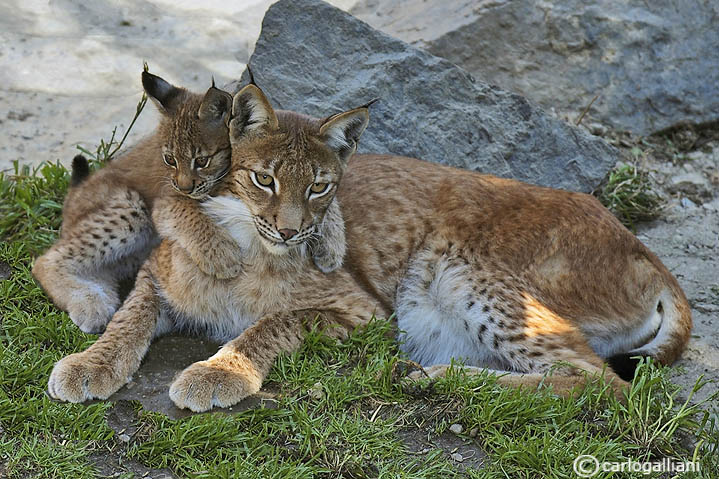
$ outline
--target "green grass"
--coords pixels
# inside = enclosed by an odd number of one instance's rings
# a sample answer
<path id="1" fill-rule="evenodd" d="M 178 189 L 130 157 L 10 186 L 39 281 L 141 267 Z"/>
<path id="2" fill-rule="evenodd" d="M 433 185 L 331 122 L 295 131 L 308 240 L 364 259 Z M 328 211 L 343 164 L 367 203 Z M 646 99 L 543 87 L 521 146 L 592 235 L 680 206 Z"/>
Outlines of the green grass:
<path id="1" fill-rule="evenodd" d="M 639 168 L 634 164 L 622 164 L 611 171 L 597 193 L 598 199 L 608 209 L 627 227 L 634 230 L 637 223 L 656 219 L 660 215 L 664 203 L 660 196 L 655 192 L 648 173 Z"/>
<path id="2" fill-rule="evenodd" d="M 51 401 L 44 392 L 53 363 L 67 354 L 87 348 L 96 337 L 82 334 L 63 313 L 55 309 L 30 276 L 31 260 L 55 239 L 60 217 L 60 204 L 68 182 L 68 172 L 59 164 L 47 164 L 34 170 L 16 166 L 13 174 L 0 176 L 0 260 L 10 266 L 11 278 L 0 281 L 0 477 L 81 478 L 102 477 L 91 456 L 138 460 L 145 467 L 168 468 L 181 477 L 203 478 L 244 477 L 273 478 L 573 478 L 572 460 L 580 454 L 593 454 L 602 461 L 657 460 L 665 457 L 701 462 L 702 472 L 685 476 L 711 478 L 719 471 L 719 430 L 707 402 L 695 405 L 678 399 L 676 387 L 667 379 L 668 369 L 642 363 L 626 404 L 616 401 L 601 383 L 589 386 L 574 400 L 555 397 L 550 391 L 529 392 L 500 388 L 492 376 L 466 377 L 458 370 L 441 380 L 410 383 L 402 376 L 407 365 L 398 352 L 390 322 L 376 321 L 341 344 L 314 331 L 299 352 L 279 358 L 268 380 L 279 391 L 276 408 L 251 410 L 232 415 L 206 414 L 175 421 L 137 407 L 136 430 L 126 445 L 107 424 L 106 415 L 113 405 L 110 401 L 78 406 Z M 470 468 L 449 459 L 454 447 L 445 442 L 448 427 L 457 422 L 477 437 L 461 436 L 488 454 L 481 467 Z M 435 443 L 425 452 L 415 445 L 428 439 Z M 660 477 L 617 472 L 610 477 Z"/>

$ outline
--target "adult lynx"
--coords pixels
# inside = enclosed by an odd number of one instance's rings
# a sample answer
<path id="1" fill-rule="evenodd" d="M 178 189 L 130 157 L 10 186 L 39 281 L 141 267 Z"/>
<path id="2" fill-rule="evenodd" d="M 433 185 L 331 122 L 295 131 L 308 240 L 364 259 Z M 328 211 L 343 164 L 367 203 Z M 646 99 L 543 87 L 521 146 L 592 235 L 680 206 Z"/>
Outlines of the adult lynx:
<path id="1" fill-rule="evenodd" d="M 604 359 L 624 354 L 648 354 L 665 363 L 675 360 L 686 343 L 691 326 L 690 309 L 678 284 L 660 261 L 591 196 L 534 186 L 406 158 L 387 156 L 352 156 L 369 117 L 365 106 L 320 121 L 289 112 L 274 112 L 262 92 L 250 84 L 234 97 L 231 130 L 234 162 L 219 195 L 206 201 L 203 209 L 234 238 L 245 254 L 242 277 L 221 281 L 197 271 L 181 244 L 166 239 L 141 270 L 136 288 L 108 326 L 106 333 L 86 351 L 66 357 L 55 366 L 48 383 L 51 396 L 70 401 L 109 397 L 136 370 L 153 337 L 171 330 L 193 328 L 229 341 L 213 357 L 189 366 L 170 386 L 170 396 L 179 407 L 200 411 L 216 406 L 228 406 L 257 391 L 278 353 L 298 348 L 309 325 L 316 321 L 331 326 L 330 333 L 339 335 L 369 320 L 373 313 L 383 317 L 396 310 L 405 352 L 433 375 L 442 374 L 453 357 L 469 367 L 488 367 L 510 372 L 498 382 L 516 386 L 551 385 L 562 394 L 585 381 L 584 369 L 593 375 L 603 374 Z M 308 237 L 319 222 L 335 220 L 325 212 L 339 213 L 339 204 L 344 215 L 348 253 L 343 267 L 327 275 L 315 271 L 305 253 Z M 605 371 L 617 389 L 627 384 L 612 371 Z"/>

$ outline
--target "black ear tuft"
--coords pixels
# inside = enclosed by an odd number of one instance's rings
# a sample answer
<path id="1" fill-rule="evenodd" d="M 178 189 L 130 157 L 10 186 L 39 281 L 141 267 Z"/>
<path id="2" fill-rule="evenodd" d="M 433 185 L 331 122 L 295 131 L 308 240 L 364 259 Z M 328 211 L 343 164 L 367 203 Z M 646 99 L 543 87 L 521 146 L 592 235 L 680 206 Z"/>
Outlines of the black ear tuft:
<path id="1" fill-rule="evenodd" d="M 634 353 L 625 353 L 613 356 L 607 359 L 607 362 L 613 371 L 622 379 L 629 382 L 633 380 L 637 367 L 640 361 L 640 357 Z"/>
<path id="2" fill-rule="evenodd" d="M 70 186 L 74 187 L 81 183 L 89 176 L 90 172 L 89 164 L 87 159 L 82 155 L 77 155 L 72 159 L 71 169 L 71 173 Z"/>
<path id="3" fill-rule="evenodd" d="M 147 71 L 142 71 L 142 81 L 143 87 L 148 96 L 151 98 L 162 112 L 170 114 L 174 113 L 181 99 L 184 90 L 176 87 L 166 81 L 160 77 L 152 74 Z"/>

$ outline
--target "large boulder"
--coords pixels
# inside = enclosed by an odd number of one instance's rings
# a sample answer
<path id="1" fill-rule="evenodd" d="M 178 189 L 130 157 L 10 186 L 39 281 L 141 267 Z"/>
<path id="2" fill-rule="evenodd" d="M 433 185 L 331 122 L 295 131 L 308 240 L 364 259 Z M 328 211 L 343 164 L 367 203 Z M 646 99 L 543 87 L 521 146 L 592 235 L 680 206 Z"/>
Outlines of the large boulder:
<path id="1" fill-rule="evenodd" d="M 703 123 L 719 119 L 719 2 L 702 0 L 603 0 L 599 3 L 580 0 L 504 0 L 455 2 L 450 9 L 446 0 L 362 0 L 350 11 L 371 25 L 463 67 L 476 77 L 524 95 L 546 108 L 555 108 L 576 118 L 595 96 L 599 95 L 591 110 L 592 117 L 612 126 L 644 135 L 682 123 Z"/>
<path id="2" fill-rule="evenodd" d="M 474 79 L 465 71 L 450 63 L 382 33 L 342 11 L 318 0 L 281 0 L 268 10 L 250 62 L 257 83 L 268 95 L 276 108 L 289 109 L 320 117 L 363 104 L 376 97 L 381 100 L 371 107 L 370 125 L 360 141 L 360 151 L 404 155 L 564 189 L 591 191 L 618 159 L 615 150 L 602 141 L 547 114 L 523 97 Z"/>

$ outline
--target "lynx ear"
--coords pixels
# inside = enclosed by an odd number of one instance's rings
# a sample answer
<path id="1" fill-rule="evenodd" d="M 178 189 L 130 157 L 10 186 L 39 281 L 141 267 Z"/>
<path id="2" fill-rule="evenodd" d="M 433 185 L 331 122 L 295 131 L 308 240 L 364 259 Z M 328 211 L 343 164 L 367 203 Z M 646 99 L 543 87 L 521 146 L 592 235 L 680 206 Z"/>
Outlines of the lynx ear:
<path id="1" fill-rule="evenodd" d="M 236 140 L 245 135 L 252 132 L 269 131 L 276 129 L 278 125 L 278 121 L 275 113 L 265 95 L 256 85 L 250 84 L 241 89 L 233 98 L 232 107 L 232 119 L 230 122 L 230 135 L 231 141 Z"/>
<path id="2" fill-rule="evenodd" d="M 217 88 L 213 85 L 206 93 L 199 108 L 198 115 L 201 120 L 206 121 L 218 121 L 223 120 L 228 123 L 232 106 L 232 96 L 228 93 Z"/>
<path id="3" fill-rule="evenodd" d="M 359 138 L 367 126 L 369 121 L 369 104 L 361 107 L 331 116 L 324 121 L 321 126 L 319 132 L 321 137 L 327 146 L 336 151 L 343 161 L 347 161 L 356 150 Z"/>
<path id="4" fill-rule="evenodd" d="M 152 74 L 147 71 L 142 71 L 142 82 L 144 89 L 147 94 L 154 102 L 160 111 L 167 114 L 174 114 L 184 95 L 185 90 L 174 86 L 158 76 Z"/>

